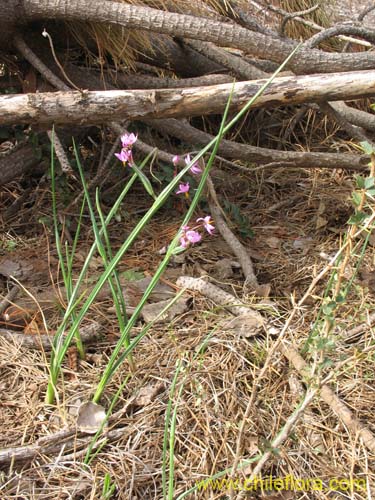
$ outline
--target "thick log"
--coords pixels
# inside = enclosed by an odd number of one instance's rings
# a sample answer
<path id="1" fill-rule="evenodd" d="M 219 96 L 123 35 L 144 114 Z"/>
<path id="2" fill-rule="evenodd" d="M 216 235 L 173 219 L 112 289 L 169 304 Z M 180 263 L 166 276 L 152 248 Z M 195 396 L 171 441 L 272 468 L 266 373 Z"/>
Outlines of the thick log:
<path id="1" fill-rule="evenodd" d="M 280 63 L 284 61 L 297 46 L 297 42 L 293 40 L 267 35 L 229 23 L 220 22 L 216 20 L 160 10 L 124 2 L 101 0 L 21 0 L 23 11 L 19 16 L 21 21 L 48 19 L 69 21 L 74 20 L 116 25 L 131 29 L 137 29 L 165 34 L 173 37 L 188 38 L 210 42 L 223 47 L 230 47 L 239 49 L 258 58 L 267 59 Z M 315 49 L 306 49 L 302 47 L 288 63 L 288 68 L 297 74 L 344 71 L 372 69 L 375 67 L 375 53 L 370 51 L 355 54 L 349 53 L 330 53 Z"/>
<path id="2" fill-rule="evenodd" d="M 125 90 L 42 93 L 9 95 L 0 96 L 0 125 L 35 123 L 49 126 L 53 124 L 86 125 L 117 121 L 125 119 L 183 117 L 222 112 L 233 89 L 232 83 L 219 85 L 178 89 Z M 375 96 L 375 70 L 354 72 L 278 77 L 254 103 L 253 107 L 273 107 L 284 105 L 325 101 L 349 100 Z M 245 105 L 266 82 L 266 79 L 235 83 L 231 109 L 238 109 Z"/>

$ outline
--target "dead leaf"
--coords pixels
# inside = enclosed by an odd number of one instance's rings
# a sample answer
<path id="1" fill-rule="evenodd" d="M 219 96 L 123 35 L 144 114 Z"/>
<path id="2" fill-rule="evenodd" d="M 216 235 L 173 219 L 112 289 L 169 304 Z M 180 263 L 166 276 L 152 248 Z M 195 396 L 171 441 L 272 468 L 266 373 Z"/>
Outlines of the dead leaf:
<path id="1" fill-rule="evenodd" d="M 157 322 L 171 321 L 175 317 L 182 314 L 187 311 L 188 307 L 189 297 L 181 297 L 178 301 L 173 304 L 163 315 L 158 318 Z M 155 320 L 160 313 L 168 304 L 171 300 L 165 300 L 156 303 L 150 304 L 146 304 L 142 310 L 141 315 L 144 321 L 148 323 Z"/>
<path id="2" fill-rule="evenodd" d="M 93 271 L 104 268 L 103 267 L 103 261 L 101 257 L 99 256 L 95 257 L 92 257 L 89 264 L 89 269 Z"/>
<path id="3" fill-rule="evenodd" d="M 3 322 L 7 328 L 16 329 L 22 329 L 26 328 L 29 323 L 32 319 L 33 315 L 33 311 L 31 311 L 21 306 L 21 307 L 16 304 L 9 306 L 5 311 L 3 315 Z"/>
<path id="4" fill-rule="evenodd" d="M 271 285 L 270 283 L 266 283 L 264 284 L 258 285 L 254 291 L 255 291 L 256 295 L 257 295 L 260 297 L 268 298 L 270 294 L 271 290 Z"/>
<path id="5" fill-rule="evenodd" d="M 35 70 L 31 67 L 26 74 L 25 77 L 22 82 L 22 87 L 23 93 L 35 93 L 37 88 L 37 79 Z"/>
<path id="6" fill-rule="evenodd" d="M 151 302 L 157 302 L 168 299 L 172 298 L 175 294 L 175 290 L 170 286 L 164 283 L 159 282 L 156 285 L 151 294 L 150 299 Z M 151 277 L 146 277 L 136 281 L 136 285 L 140 290 L 143 294 L 149 285 L 152 279 Z"/>
<path id="7" fill-rule="evenodd" d="M 69 368 L 74 372 L 78 372 L 79 366 L 79 362 L 78 351 L 76 345 L 73 345 L 68 348 L 67 353 L 67 360 Z"/>
<path id="8" fill-rule="evenodd" d="M 77 421 L 77 428 L 82 432 L 90 434 L 95 434 L 102 426 L 106 418 L 106 413 L 104 407 L 95 403 L 91 402 L 83 403 L 79 409 Z M 104 427 L 107 425 L 105 423 Z"/>
<path id="9" fill-rule="evenodd" d="M 26 262 L 17 262 L 9 259 L 5 259 L 0 262 L 0 273 L 4 276 L 8 277 L 12 276 L 18 279 L 27 275 L 33 270 L 33 265 Z"/>
<path id="10" fill-rule="evenodd" d="M 27 335 L 35 335 L 46 334 L 46 333 L 43 327 L 42 330 L 39 325 L 35 319 L 32 319 L 26 326 L 24 329 L 24 333 Z"/>
<path id="11" fill-rule="evenodd" d="M 237 335 L 242 336 L 240 337 L 248 338 L 259 334 L 260 329 L 259 326 L 259 318 L 251 313 L 235 316 L 234 318 L 227 321 L 223 324 L 223 329 L 227 331 L 231 331 Z"/>
<path id="12" fill-rule="evenodd" d="M 225 279 L 233 276 L 233 267 L 239 267 L 239 264 L 228 258 L 222 258 L 215 262 L 214 267 L 214 274 L 217 279 Z"/>
<path id="13" fill-rule="evenodd" d="M 318 215 L 316 218 L 316 222 L 315 225 L 316 229 L 319 229 L 325 227 L 327 225 L 328 221 L 326 218 Z"/>
<path id="14" fill-rule="evenodd" d="M 160 382 L 156 383 L 151 383 L 141 388 L 133 403 L 134 405 L 142 407 L 146 406 L 153 402 L 158 394 L 160 394 L 164 389 L 164 384 Z"/>

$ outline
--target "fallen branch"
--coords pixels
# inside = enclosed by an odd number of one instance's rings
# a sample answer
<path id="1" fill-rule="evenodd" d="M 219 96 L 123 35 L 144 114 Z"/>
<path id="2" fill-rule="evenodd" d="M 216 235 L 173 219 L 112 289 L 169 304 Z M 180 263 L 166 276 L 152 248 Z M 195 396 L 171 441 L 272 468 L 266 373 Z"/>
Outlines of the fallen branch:
<path id="1" fill-rule="evenodd" d="M 35 443 L 28 445 L 5 448 L 0 450 L 0 465 L 11 462 L 23 462 L 30 461 L 38 456 L 43 455 L 59 454 L 62 448 L 67 449 L 77 449 L 83 447 L 85 451 L 92 441 L 92 435 L 88 436 L 81 432 L 77 432 L 77 427 L 70 427 L 42 437 L 38 439 Z M 98 441 L 94 447 L 94 450 L 103 440 L 112 441 L 127 432 L 131 432 L 131 427 L 127 424 L 126 427 L 117 428 L 105 433 L 100 441 Z M 125 413 L 133 403 L 135 396 L 126 403 L 122 409 L 110 416 L 109 423 L 117 422 L 121 416 Z"/>
<path id="2" fill-rule="evenodd" d="M 110 122 L 116 120 L 195 116 L 222 112 L 231 94 L 231 110 L 240 109 L 256 94 L 265 83 L 264 79 L 236 83 L 233 90 L 233 84 L 225 84 L 177 89 L 86 91 L 75 91 L 5 95 L 0 96 L 0 125 L 7 125 L 36 123 L 47 126 L 58 124 L 81 125 Z M 275 107 L 281 105 L 354 99 L 375 96 L 375 70 L 301 76 L 287 76 L 276 78 L 256 101 L 252 107 Z"/>
<path id="3" fill-rule="evenodd" d="M 8 329 L 0 329 L 0 337 L 9 341 L 13 341 L 23 347 L 48 351 L 52 349 L 53 340 L 53 336 L 42 334 L 35 334 L 35 335 L 19 333 Z M 94 343 L 99 337 L 101 333 L 99 323 L 94 322 L 89 325 L 80 328 L 80 333 L 83 343 L 88 344 Z"/>
<path id="4" fill-rule="evenodd" d="M 284 166 L 308 168 L 339 168 L 353 170 L 368 170 L 369 157 L 364 155 L 347 154 L 339 153 L 326 153 L 283 151 L 253 146 L 223 139 L 219 146 L 218 153 L 224 157 L 231 159 L 235 159 L 260 164 L 266 164 L 277 167 Z M 146 120 L 152 127 L 159 131 L 173 136 L 188 144 L 193 144 L 199 147 L 205 145 L 215 137 L 198 129 L 185 122 L 174 119 L 164 119 L 162 120 Z M 251 173 L 251 166 L 247 169 Z"/>
<path id="5" fill-rule="evenodd" d="M 227 309 L 235 315 L 241 315 L 252 316 L 255 321 L 255 328 L 259 330 L 264 327 L 264 320 L 260 313 L 243 304 L 237 299 L 230 294 L 224 291 L 218 287 L 199 278 L 194 278 L 186 276 L 182 276 L 177 279 L 176 285 L 182 288 L 184 287 L 190 290 L 197 291 L 209 298 L 216 303 L 221 305 Z"/>
<path id="6" fill-rule="evenodd" d="M 13 0 L 12 4 L 14 12 L 9 8 L 13 23 L 21 17 L 23 23 L 40 19 L 67 20 L 75 20 L 83 22 L 114 24 L 132 29 L 137 29 L 179 37 L 201 40 L 214 43 L 221 46 L 241 49 L 261 59 L 269 59 L 281 64 L 297 45 L 296 41 L 266 35 L 234 25 L 210 19 L 172 12 L 167 12 L 153 8 L 119 2 L 83 0 L 71 2 L 62 2 L 58 0 L 51 0 L 44 2 L 37 0 L 22 0 L 23 13 L 20 17 L 18 3 Z M 375 54 L 370 52 L 349 54 L 330 53 L 315 49 L 300 49 L 298 53 L 289 63 L 289 67 L 296 73 L 304 73 L 344 71 L 355 69 L 366 69 L 375 67 Z M 8 25 L 0 28 L 7 29 Z"/>
<path id="7" fill-rule="evenodd" d="M 217 228 L 227 244 L 228 244 L 239 261 L 245 277 L 245 285 L 257 294 L 259 294 L 259 284 L 254 271 L 254 267 L 250 257 L 241 243 L 227 225 L 222 215 L 222 210 L 219 204 L 214 186 L 210 177 L 209 177 L 207 181 L 208 190 L 213 201 L 209 202 L 210 212 L 214 219 Z"/>
<path id="8" fill-rule="evenodd" d="M 375 322 L 375 312 L 371 314 L 370 314 L 366 322 L 359 325 L 343 333 L 342 340 L 345 342 L 350 342 L 354 340 L 355 338 L 364 333 L 374 326 Z"/>
<path id="9" fill-rule="evenodd" d="M 320 389 L 320 397 L 336 414 L 348 429 L 355 435 L 359 435 L 363 440 L 364 445 L 373 453 L 375 453 L 375 436 L 368 428 L 357 419 L 353 413 L 328 385 L 324 384 Z M 304 377 L 309 377 L 312 370 L 296 349 L 289 344 L 284 340 L 280 345 L 280 349 L 282 353 L 292 364 L 297 371 Z"/>

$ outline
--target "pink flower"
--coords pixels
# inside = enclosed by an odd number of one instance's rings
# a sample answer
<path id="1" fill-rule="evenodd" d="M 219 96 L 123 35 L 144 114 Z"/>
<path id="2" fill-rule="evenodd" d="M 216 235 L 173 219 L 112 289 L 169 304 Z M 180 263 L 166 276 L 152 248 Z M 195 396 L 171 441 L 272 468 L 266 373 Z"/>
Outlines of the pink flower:
<path id="1" fill-rule="evenodd" d="M 201 239 L 201 234 L 194 230 L 190 230 L 186 232 L 186 237 L 189 242 L 193 244 L 199 242 Z"/>
<path id="2" fill-rule="evenodd" d="M 193 244 L 198 242 L 201 240 L 201 236 L 197 231 L 193 230 L 190 229 L 189 226 L 183 226 L 182 230 L 182 234 L 180 238 L 180 243 L 183 248 L 186 248 L 190 243 Z"/>
<path id="3" fill-rule="evenodd" d="M 126 149 L 122 149 L 120 153 L 115 153 L 115 155 L 125 166 L 127 162 L 131 163 L 133 160 L 132 154 L 131 150 Z"/>
<path id="4" fill-rule="evenodd" d="M 198 217 L 197 222 L 203 221 L 203 225 L 207 232 L 211 235 L 212 235 L 215 228 L 212 223 L 214 223 L 213 222 L 210 215 L 207 216 L 203 218 L 199 218 Z"/>
<path id="5" fill-rule="evenodd" d="M 190 168 L 190 172 L 195 175 L 202 173 L 202 169 L 199 166 L 197 162 L 195 162 Z M 185 158 L 185 162 L 187 166 L 191 161 L 191 158 L 189 154 L 187 154 Z"/>
<path id="6" fill-rule="evenodd" d="M 190 187 L 189 182 L 185 183 L 185 184 L 183 183 L 179 184 L 179 189 L 180 190 L 176 191 L 176 194 L 185 194 L 186 197 L 189 197 L 189 191 Z"/>
<path id="7" fill-rule="evenodd" d="M 180 160 L 180 157 L 178 155 L 174 155 L 172 159 L 172 162 L 175 167 L 176 167 Z"/>
<path id="8" fill-rule="evenodd" d="M 133 133 L 127 134 L 127 133 L 121 136 L 122 147 L 126 149 L 127 148 L 131 148 L 133 144 L 137 141 L 137 137 L 139 137 Z"/>

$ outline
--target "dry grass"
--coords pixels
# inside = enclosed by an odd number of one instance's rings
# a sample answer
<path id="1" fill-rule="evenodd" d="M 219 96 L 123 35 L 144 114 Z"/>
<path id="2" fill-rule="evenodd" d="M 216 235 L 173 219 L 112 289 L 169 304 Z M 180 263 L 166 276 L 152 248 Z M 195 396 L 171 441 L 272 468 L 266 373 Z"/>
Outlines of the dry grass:
<path id="1" fill-rule="evenodd" d="M 168 325 L 155 327 L 135 350 L 136 371 L 129 380 L 114 410 L 126 409 L 110 426 L 111 430 L 120 429 L 117 438 L 107 444 L 89 466 L 84 465 L 80 441 L 74 440 L 73 445 L 38 456 L 29 463 L 7 464 L 3 469 L 2 499 L 86 498 L 100 499 L 104 477 L 108 473 L 117 486 L 116 499 L 161 498 L 162 456 L 164 426 L 170 388 L 178 360 L 183 360 L 186 368 L 180 375 L 179 382 L 183 387 L 180 399 L 172 398 L 177 410 L 175 449 L 175 498 L 195 483 L 231 466 L 235 460 L 239 429 L 256 380 L 258 393 L 247 420 L 240 448 L 242 457 L 249 459 L 265 449 L 282 427 L 300 400 L 306 382 L 297 377 L 282 355 L 277 353 L 270 360 L 268 353 L 275 340 L 272 336 L 247 340 L 219 327 L 227 313 L 208 300 L 195 295 L 191 310 Z M 256 237 L 248 243 L 259 255 L 256 267 L 262 282 L 271 281 L 273 299 L 280 311 L 272 320 L 273 326 L 282 327 L 294 304 L 307 288 L 312 279 L 325 264 L 320 252 L 331 254 L 337 249 L 349 209 L 347 199 L 351 190 L 351 180 L 339 172 L 299 171 L 286 171 L 278 171 L 266 177 L 249 174 L 246 198 L 227 184 L 226 194 L 230 201 L 237 203 L 250 218 Z M 102 343 L 90 348 L 87 360 L 81 363 L 77 374 L 66 365 L 59 387 L 60 398 L 55 408 L 46 408 L 43 403 L 47 380 L 47 366 L 44 354 L 23 349 L 2 340 L 0 348 L 2 391 L 1 413 L 2 429 L 1 446 L 18 446 L 30 444 L 65 427 L 74 425 L 77 404 L 90 398 L 111 349 L 111 341 L 104 338 Z M 317 397 L 302 420 L 263 470 L 263 477 L 291 475 L 296 478 L 321 478 L 326 486 L 331 478 L 367 478 L 369 485 L 374 484 L 371 456 L 363 443 L 344 428 L 334 413 Z M 364 320 L 367 311 L 374 310 L 374 294 L 356 281 L 348 303 L 341 309 L 333 335 L 334 346 L 323 354 L 333 363 L 322 371 L 326 375 L 333 370 L 331 385 L 362 422 L 375 432 L 375 423 L 372 410 L 375 398 L 374 381 L 374 330 L 370 329 L 352 345 L 340 340 L 345 331 Z M 165 214 L 165 222 L 157 221 L 145 233 L 142 245 L 134 248 L 125 266 L 153 271 L 158 261 L 155 251 L 173 228 L 174 220 Z M 197 266 L 214 276 L 215 261 L 231 253 L 217 237 L 192 249 L 188 254 L 185 273 L 197 273 Z M 321 283 L 315 291 L 315 297 L 298 312 L 287 335 L 300 348 L 308 338 L 326 283 Z M 217 283 L 241 298 L 242 292 L 241 275 Z M 128 372 L 125 365 L 112 381 L 103 403 L 105 407 Z M 148 403 L 136 404 L 134 400 L 141 389 L 160 386 L 160 390 Z M 96 314 L 107 318 L 106 329 L 116 335 L 116 326 L 105 312 L 108 304 L 97 305 Z M 208 491 L 191 494 L 188 498 L 206 499 L 225 498 L 225 493 Z M 340 491 L 340 498 L 365 499 L 366 493 Z M 373 252 L 369 247 L 362 267 L 374 268 Z M 308 498 L 331 498 L 331 494 L 317 491 L 308 493 Z M 257 380 L 261 369 L 267 361 L 271 364 L 261 380 Z M 269 206 L 284 201 L 284 209 L 270 211 Z M 326 225 L 317 227 L 317 216 L 327 219 Z M 199 355 L 197 350 L 209 336 L 206 347 Z M 306 493 L 294 492 L 293 498 L 306 498 Z M 314 352 L 305 354 L 306 361 L 313 362 Z M 293 204 L 287 205 L 292 193 L 298 197 Z"/>
<path id="2" fill-rule="evenodd" d="M 148 33 L 140 30 L 130 30 L 114 25 L 108 27 L 100 24 L 70 23 L 66 25 L 81 46 L 85 51 L 89 58 L 89 63 L 103 68 L 110 60 L 116 68 L 128 71 L 134 71 L 136 62 L 140 54 L 147 53 L 152 53 L 152 42 Z M 193 15 L 197 15 L 207 17 L 215 17 L 227 14 L 230 10 L 230 2 L 214 0 L 196 0 L 193 2 L 187 2 L 183 0 L 175 0 L 171 2 L 167 0 L 148 0 L 144 1 L 134 0 L 120 0 L 121 2 L 129 4 L 147 6 L 153 8 Z M 96 51 L 93 51 L 90 47 L 93 41 Z M 91 43 L 87 43 L 89 39 Z"/>
<path id="3" fill-rule="evenodd" d="M 271 358 L 269 353 L 277 339 L 268 334 L 247 340 L 220 326 L 229 314 L 214 303 L 194 294 L 190 310 L 169 324 L 154 327 L 135 349 L 136 368 L 114 408 L 117 416 L 110 424 L 109 433 L 117 433 L 88 466 L 83 463 L 87 443 L 82 436 L 73 436 L 72 442 L 61 447 L 61 443 L 28 461 L 2 464 L 0 496 L 5 499 L 101 499 L 104 479 L 107 473 L 117 488 L 114 499 L 162 499 L 162 469 L 165 417 L 177 363 L 183 360 L 185 369 L 180 373 L 177 389 L 183 385 L 180 397 L 171 397 L 177 408 L 174 460 L 175 498 L 198 482 L 232 466 L 236 458 L 250 459 L 264 452 L 296 408 L 311 380 L 300 378 L 278 350 Z M 325 255 L 331 256 L 339 248 L 352 209 L 349 200 L 353 187 L 353 178 L 342 171 L 283 169 L 271 171 L 258 169 L 248 174 L 228 172 L 221 173 L 219 194 L 237 205 L 248 219 L 255 234 L 254 239 L 242 241 L 253 252 L 259 282 L 271 284 L 271 299 L 278 309 L 267 309 L 271 324 L 280 330 L 313 279 L 326 264 Z M 74 427 L 78 405 L 91 397 L 118 335 L 118 327 L 108 310 L 111 305 L 108 301 L 96 304 L 89 320 L 98 319 L 104 327 L 102 341 L 89 349 L 87 359 L 80 363 L 78 373 L 65 364 L 59 386 L 59 400 L 54 408 L 46 408 L 43 403 L 48 377 L 48 361 L 43 353 L 28 350 L 0 338 L 1 447 L 30 445 L 67 427 Z M 366 479 L 369 490 L 375 482 L 374 458 L 360 439 L 345 428 L 333 411 L 316 397 L 289 437 L 263 468 L 262 477 L 320 478 L 326 488 L 331 478 Z M 332 343 L 323 349 L 312 342 L 304 357 L 311 366 L 322 356 L 331 362 L 321 369 L 321 376 L 332 374 L 329 384 L 361 421 L 375 433 L 374 328 L 369 328 L 351 344 L 344 340 L 345 332 L 365 321 L 368 313 L 374 310 L 374 288 L 367 288 L 357 276 L 347 303 L 339 309 L 335 327 L 330 334 Z M 261 111 L 236 128 L 236 137 L 246 142 L 272 147 L 283 137 L 285 148 L 351 150 L 352 145 L 342 140 L 335 126 L 310 109 L 290 132 L 293 111 L 285 109 L 276 112 Z M 231 257 L 230 249 L 217 236 L 189 250 L 183 266 L 176 264 L 168 269 L 165 277 L 172 282 L 179 274 L 210 275 L 217 285 L 251 304 L 258 302 L 251 296 L 243 296 L 243 277 L 238 269 L 230 278 L 222 279 L 216 273 L 216 263 L 225 257 Z M 177 210 L 169 209 L 160 214 L 147 228 L 121 264 L 123 268 L 153 273 L 160 259 L 159 249 L 168 243 L 180 220 Z M 27 225 L 41 215 L 51 216 L 47 193 L 34 211 L 31 207 L 18 215 L 21 223 L 1 240 L 0 252 L 16 260 L 28 245 L 37 256 L 44 255 L 46 246 L 40 231 L 38 241 L 26 239 L 30 234 L 21 234 Z M 111 38 L 113 46 L 106 45 L 107 33 L 96 27 L 90 27 L 101 58 L 109 53 L 117 65 L 133 65 L 139 45 L 148 43 L 144 35 L 134 34 L 133 51 L 129 33 L 116 32 Z M 316 288 L 312 297 L 298 310 L 287 332 L 287 337 L 299 350 L 304 347 L 317 316 L 327 284 L 324 280 Z M 113 240 L 118 246 L 148 203 L 137 192 L 128 198 L 128 215 L 113 227 Z M 290 495 L 284 491 L 269 498 L 319 499 L 338 498 L 363 499 L 371 496 L 363 491 L 295 491 Z M 103 400 L 105 408 L 128 373 L 126 363 L 113 379 Z M 207 490 L 189 494 L 191 499 L 226 499 L 228 492 Z M 360 269 L 375 270 L 374 248 L 368 247 Z M 250 399 L 255 389 L 257 394 L 246 420 L 237 458 L 239 432 Z M 136 400 L 141 390 L 158 388 L 149 401 Z M 187 2 L 174 2 L 174 8 L 184 8 Z M 351 273 L 357 264 L 354 259 L 347 268 Z M 211 7 L 220 6 L 224 3 L 213 1 Z M 270 367 L 258 378 L 265 364 Z M 251 497 L 260 498 L 262 494 L 258 491 Z M 57 256 L 53 246 L 50 255 Z"/>

